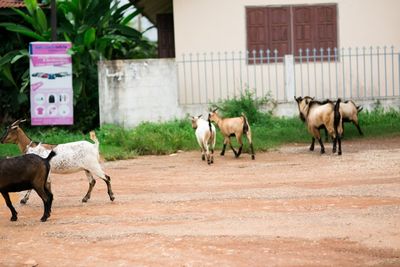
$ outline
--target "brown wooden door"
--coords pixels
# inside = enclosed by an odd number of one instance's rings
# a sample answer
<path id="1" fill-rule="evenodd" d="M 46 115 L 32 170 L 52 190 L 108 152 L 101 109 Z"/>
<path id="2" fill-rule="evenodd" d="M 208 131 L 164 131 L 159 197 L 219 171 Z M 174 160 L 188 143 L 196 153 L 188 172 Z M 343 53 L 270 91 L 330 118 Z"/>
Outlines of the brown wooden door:
<path id="1" fill-rule="evenodd" d="M 257 51 L 256 57 L 260 56 L 259 50 L 263 50 L 263 54 L 264 58 L 266 55 L 265 50 L 270 49 L 270 57 L 274 56 L 273 52 L 276 48 L 279 57 L 291 53 L 290 40 L 291 31 L 290 26 L 290 9 L 287 7 L 278 8 L 258 7 L 246 7 L 247 27 L 247 48 L 250 53 L 250 58 L 249 62 L 252 64 L 253 50 Z"/>
<path id="2" fill-rule="evenodd" d="M 268 14 L 266 8 L 246 8 L 247 17 L 247 48 L 251 55 L 254 50 L 256 51 L 258 56 L 259 50 L 264 50 L 268 49 L 268 45 L 270 42 L 268 36 L 267 21 L 268 23 Z"/>
<path id="3" fill-rule="evenodd" d="M 291 50 L 291 34 L 290 11 L 290 7 L 282 7 L 280 8 L 268 8 L 269 16 L 269 24 L 270 32 L 269 30 L 270 40 L 270 47 L 272 53 L 275 48 L 278 52 L 278 55 L 281 56 L 292 53 Z"/>
<path id="4" fill-rule="evenodd" d="M 306 55 L 305 49 L 313 49 L 315 45 L 314 36 L 314 19 L 313 8 L 305 6 L 303 7 L 293 7 L 293 27 L 294 51 L 295 55 L 299 55 L 299 49 L 303 49 L 302 56 Z M 311 50 L 310 53 L 311 55 Z"/>
<path id="5" fill-rule="evenodd" d="M 333 48 L 337 47 L 337 14 L 336 5 L 325 5 L 321 6 L 315 7 L 315 48 L 322 48 L 326 49 L 329 48 L 333 49 Z"/>
<path id="6" fill-rule="evenodd" d="M 174 58 L 175 56 L 174 32 L 173 14 L 158 14 L 157 17 L 158 39 L 158 57 L 161 58 Z"/>

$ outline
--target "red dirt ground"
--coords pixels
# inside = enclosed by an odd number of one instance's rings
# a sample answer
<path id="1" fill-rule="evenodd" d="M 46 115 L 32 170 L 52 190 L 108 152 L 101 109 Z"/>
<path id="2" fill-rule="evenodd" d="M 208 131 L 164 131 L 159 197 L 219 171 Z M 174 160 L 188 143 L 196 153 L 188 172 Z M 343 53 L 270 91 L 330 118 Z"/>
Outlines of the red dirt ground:
<path id="1" fill-rule="evenodd" d="M 351 141 L 343 140 L 343 156 L 332 155 L 329 146 L 325 155 L 319 155 L 319 147 L 313 152 L 308 151 L 308 145 L 302 144 L 289 145 L 267 153 L 258 153 L 254 162 L 247 153 L 236 160 L 231 152 L 222 157 L 216 154 L 214 165 L 210 166 L 200 160 L 200 152 L 184 152 L 166 156 L 146 156 L 131 160 L 104 163 L 105 170 L 112 178 L 112 185 L 116 198 L 113 203 L 107 198 L 105 182 L 98 181 L 88 203 L 80 202 L 88 187 L 84 172 L 68 175 L 52 175 L 52 185 L 54 196 L 52 216 L 44 223 L 39 222 L 43 209 L 41 201 L 34 192 L 27 205 L 14 204 L 20 215 L 17 222 L 9 222 L 10 212 L 4 204 L 0 205 L 0 266 L 97 266 L 383 266 L 400 266 L 400 136 L 377 140 L 360 139 Z"/>

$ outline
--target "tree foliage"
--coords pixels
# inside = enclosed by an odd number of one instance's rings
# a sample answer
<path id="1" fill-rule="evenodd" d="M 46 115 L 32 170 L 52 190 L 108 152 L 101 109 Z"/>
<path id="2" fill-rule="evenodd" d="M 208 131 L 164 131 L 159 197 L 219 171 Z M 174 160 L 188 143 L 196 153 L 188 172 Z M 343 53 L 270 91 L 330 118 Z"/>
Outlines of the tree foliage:
<path id="1" fill-rule="evenodd" d="M 57 2 L 57 37 L 59 41 L 68 41 L 74 44 L 70 52 L 73 60 L 73 80 L 75 124 L 73 128 L 85 131 L 97 127 L 99 122 L 98 99 L 98 81 L 97 62 L 100 60 L 125 59 L 151 57 L 155 55 L 155 45 L 143 37 L 142 33 L 130 27 L 129 22 L 139 14 L 140 10 L 129 11 L 130 3 L 120 7 L 116 0 L 65 0 Z M 26 10 L 13 9 L 13 14 L 9 13 L 0 20 L 0 38 L 5 41 L 0 50 L 0 80 L 2 87 L 0 93 L 0 120 L 10 119 L 29 116 L 29 61 L 28 46 L 30 41 L 50 41 L 51 35 L 49 8 L 39 6 L 35 0 L 24 0 Z"/>

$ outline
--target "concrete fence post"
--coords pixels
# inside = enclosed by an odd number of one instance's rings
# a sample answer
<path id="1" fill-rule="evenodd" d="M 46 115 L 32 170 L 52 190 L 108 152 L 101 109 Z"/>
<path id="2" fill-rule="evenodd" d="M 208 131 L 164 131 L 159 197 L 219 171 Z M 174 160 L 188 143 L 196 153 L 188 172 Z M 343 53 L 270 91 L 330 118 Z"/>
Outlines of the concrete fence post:
<path id="1" fill-rule="evenodd" d="M 294 56 L 292 55 L 285 55 L 284 59 L 285 73 L 285 94 L 284 99 L 287 101 L 294 101 L 295 89 L 295 85 L 294 66 Z"/>

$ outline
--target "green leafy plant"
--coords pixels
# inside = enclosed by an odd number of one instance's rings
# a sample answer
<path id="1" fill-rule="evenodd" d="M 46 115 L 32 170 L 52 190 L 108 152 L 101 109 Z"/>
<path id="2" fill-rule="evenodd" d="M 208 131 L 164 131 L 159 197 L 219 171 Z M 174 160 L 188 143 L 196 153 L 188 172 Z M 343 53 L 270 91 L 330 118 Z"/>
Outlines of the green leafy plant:
<path id="1" fill-rule="evenodd" d="M 57 2 L 57 16 L 58 24 L 57 35 L 59 41 L 70 41 L 73 45 L 71 51 L 73 67 L 74 113 L 80 115 L 75 117 L 75 124 L 71 129 L 86 131 L 99 126 L 98 88 L 98 82 L 97 61 L 104 59 L 118 59 L 151 57 L 155 55 L 156 45 L 144 38 L 141 32 L 129 27 L 129 22 L 139 14 L 140 10 L 129 11 L 130 3 L 120 7 L 117 0 L 65 0 Z M 35 0 L 24 0 L 26 11 L 13 8 L 14 16 L 8 14 L 0 25 L 0 36 L 5 42 L 0 49 L 0 81 L 3 85 L 4 96 L 1 92 L 0 112 L 3 116 L 14 118 L 29 117 L 29 93 L 26 89 L 29 84 L 29 56 L 27 48 L 30 41 L 50 41 L 51 31 L 49 24 L 50 15 L 46 15 L 47 9 L 42 9 Z M 0 114 L 0 120 L 4 119 Z M 14 36 L 10 38 L 13 32 Z"/>
<path id="2" fill-rule="evenodd" d="M 252 124 L 256 124 L 260 122 L 271 115 L 275 104 L 271 97 L 268 95 L 264 97 L 259 98 L 255 97 L 254 92 L 246 88 L 240 95 L 239 97 L 235 97 L 231 99 L 224 100 L 217 103 L 211 103 L 210 109 L 220 108 L 219 109 L 224 117 L 235 117 L 240 116 L 243 112 Z M 269 107 L 270 109 L 263 112 L 262 109 L 266 109 Z"/>

